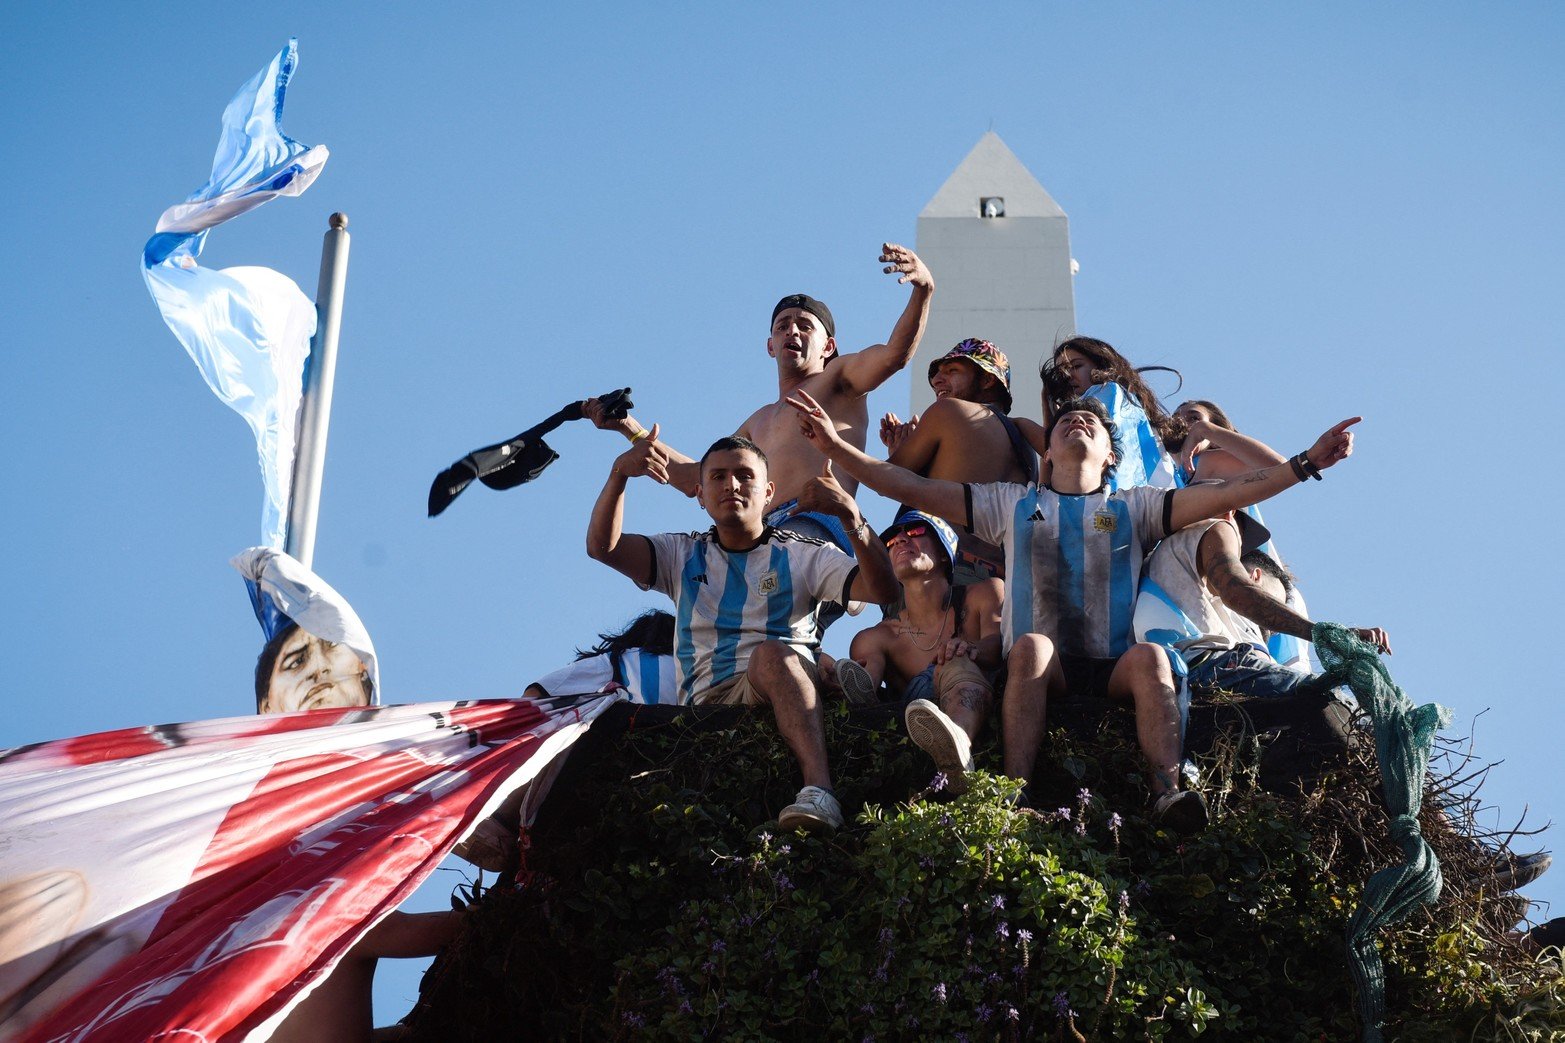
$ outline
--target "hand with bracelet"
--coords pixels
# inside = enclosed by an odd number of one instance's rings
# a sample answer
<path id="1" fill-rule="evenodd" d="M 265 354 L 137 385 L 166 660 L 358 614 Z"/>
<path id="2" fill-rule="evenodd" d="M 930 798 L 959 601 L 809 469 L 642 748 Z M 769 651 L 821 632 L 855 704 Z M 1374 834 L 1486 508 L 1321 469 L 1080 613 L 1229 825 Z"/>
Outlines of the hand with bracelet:
<path id="1" fill-rule="evenodd" d="M 1288 462 L 1295 476 L 1301 483 L 1309 479 L 1322 480 L 1322 471 L 1352 454 L 1354 434 L 1348 429 L 1361 421 L 1363 417 L 1353 417 L 1339 423 L 1321 435 L 1309 449 L 1294 456 Z"/>

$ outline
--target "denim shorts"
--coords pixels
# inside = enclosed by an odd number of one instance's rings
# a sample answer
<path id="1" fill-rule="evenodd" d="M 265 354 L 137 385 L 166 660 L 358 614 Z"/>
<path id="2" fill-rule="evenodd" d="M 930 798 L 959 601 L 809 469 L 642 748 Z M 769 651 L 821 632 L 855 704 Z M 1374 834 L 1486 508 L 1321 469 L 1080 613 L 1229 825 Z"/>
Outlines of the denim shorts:
<path id="1" fill-rule="evenodd" d="M 1241 643 L 1231 649 L 1210 651 L 1189 659 L 1189 685 L 1192 693 L 1207 694 L 1216 691 L 1225 691 L 1240 695 L 1262 697 L 1273 697 L 1307 693 L 1319 690 L 1320 677 L 1283 666 L 1253 645 Z"/>

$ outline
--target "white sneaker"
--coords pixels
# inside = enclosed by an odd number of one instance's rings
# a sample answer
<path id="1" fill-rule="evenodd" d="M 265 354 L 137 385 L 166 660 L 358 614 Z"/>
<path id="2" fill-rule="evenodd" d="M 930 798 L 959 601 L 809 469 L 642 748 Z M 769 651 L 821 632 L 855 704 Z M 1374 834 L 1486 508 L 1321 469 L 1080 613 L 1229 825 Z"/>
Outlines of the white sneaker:
<path id="1" fill-rule="evenodd" d="M 871 676 L 863 666 L 851 659 L 837 659 L 835 672 L 837 679 L 847 701 L 852 705 L 865 705 L 877 702 L 878 688 L 872 681 Z"/>
<path id="2" fill-rule="evenodd" d="M 911 739 L 932 757 L 938 770 L 946 776 L 946 790 L 955 795 L 963 794 L 968 788 L 965 773 L 973 768 L 970 740 L 964 731 L 933 702 L 926 699 L 915 699 L 908 704 L 904 716 L 907 731 Z"/>
<path id="3" fill-rule="evenodd" d="M 841 827 L 843 820 L 840 805 L 832 793 L 820 787 L 806 786 L 797 793 L 795 802 L 782 810 L 778 817 L 779 827 L 784 830 L 834 831 Z"/>

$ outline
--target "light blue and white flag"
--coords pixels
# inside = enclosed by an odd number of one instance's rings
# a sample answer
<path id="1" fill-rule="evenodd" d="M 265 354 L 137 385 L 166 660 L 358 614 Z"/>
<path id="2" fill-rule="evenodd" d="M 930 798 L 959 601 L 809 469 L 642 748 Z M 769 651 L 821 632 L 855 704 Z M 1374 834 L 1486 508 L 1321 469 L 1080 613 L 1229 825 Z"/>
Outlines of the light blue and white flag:
<path id="1" fill-rule="evenodd" d="M 214 393 L 247 420 L 256 437 L 265 490 L 261 541 L 280 551 L 285 541 L 303 370 L 316 324 L 315 306 L 292 280 L 271 269 L 245 266 L 212 271 L 197 264 L 208 230 L 275 197 L 300 195 L 315 179 L 329 155 L 325 146 L 306 146 L 283 135 L 280 125 L 286 87 L 297 65 L 297 41 L 292 38 L 271 63 L 240 89 L 224 110 L 222 133 L 208 181 L 184 202 L 165 210 L 143 252 L 143 277 L 164 318 L 197 365 Z"/>
<path id="2" fill-rule="evenodd" d="M 1145 485 L 1161 488 L 1176 487 L 1174 461 L 1164 448 L 1141 405 L 1116 382 L 1094 385 L 1080 396 L 1084 399 L 1094 399 L 1104 405 L 1119 432 L 1122 457 L 1107 480 L 1108 491 Z"/>

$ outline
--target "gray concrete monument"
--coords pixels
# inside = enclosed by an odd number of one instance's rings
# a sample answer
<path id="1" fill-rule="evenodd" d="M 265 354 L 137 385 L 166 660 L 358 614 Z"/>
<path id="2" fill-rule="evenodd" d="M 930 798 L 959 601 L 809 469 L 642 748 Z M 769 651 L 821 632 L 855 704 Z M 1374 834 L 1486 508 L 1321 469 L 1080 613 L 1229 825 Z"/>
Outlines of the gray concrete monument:
<path id="1" fill-rule="evenodd" d="M 1014 414 L 1037 419 L 1041 416 L 1039 366 L 1057 342 L 1075 333 L 1073 278 L 1066 213 L 994 132 L 985 134 L 922 211 L 918 219 L 916 250 L 934 274 L 937 287 L 926 332 L 910 368 L 912 412 L 920 412 L 934 399 L 926 378 L 929 363 L 967 336 L 995 342 L 1011 359 Z"/>

